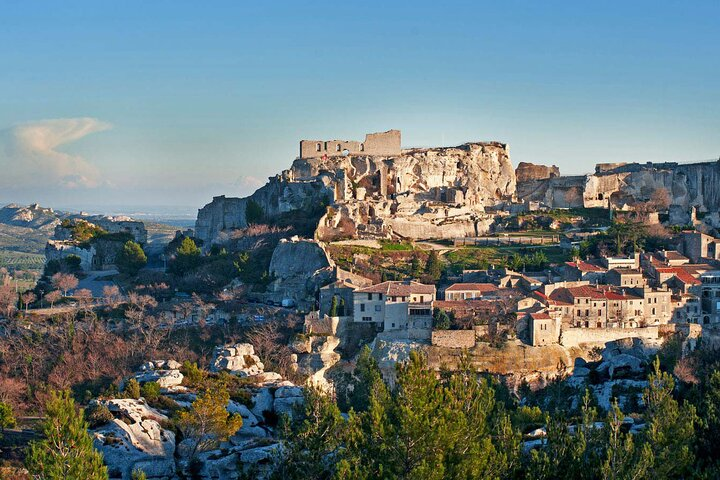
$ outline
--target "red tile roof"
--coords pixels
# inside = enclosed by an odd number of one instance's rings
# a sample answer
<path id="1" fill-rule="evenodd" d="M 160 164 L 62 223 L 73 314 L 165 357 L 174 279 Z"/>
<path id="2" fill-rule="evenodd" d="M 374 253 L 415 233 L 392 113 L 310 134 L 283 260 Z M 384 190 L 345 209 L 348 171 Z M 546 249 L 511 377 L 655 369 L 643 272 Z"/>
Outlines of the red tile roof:
<path id="1" fill-rule="evenodd" d="M 587 297 L 597 299 L 605 299 L 604 292 L 596 288 L 590 286 L 584 285 L 586 286 L 571 287 L 567 289 L 570 294 L 573 298 L 581 297 L 582 299 Z"/>
<path id="2" fill-rule="evenodd" d="M 582 261 L 575 262 L 566 262 L 566 265 L 575 268 L 582 272 L 604 272 L 607 270 L 602 267 L 588 262 Z"/>
<path id="3" fill-rule="evenodd" d="M 678 279 L 684 283 L 694 285 L 698 285 L 702 283 L 699 279 L 696 278 L 686 269 L 682 267 L 686 267 L 684 266 L 672 267 L 656 268 L 657 273 L 666 273 L 671 274 Z"/>
<path id="4" fill-rule="evenodd" d="M 493 292 L 499 289 L 494 284 L 488 283 L 455 283 L 446 289 L 446 292 L 464 291 L 487 292 Z"/>
<path id="5" fill-rule="evenodd" d="M 539 312 L 541 313 L 531 313 L 530 316 L 535 320 L 551 320 L 551 318 L 548 314 L 544 312 Z"/>
<path id="6" fill-rule="evenodd" d="M 389 281 L 357 290 L 355 293 L 382 293 L 388 296 L 408 296 L 414 294 L 435 294 L 436 290 L 434 285 L 428 285 L 412 281 L 405 282 L 401 281 Z"/>

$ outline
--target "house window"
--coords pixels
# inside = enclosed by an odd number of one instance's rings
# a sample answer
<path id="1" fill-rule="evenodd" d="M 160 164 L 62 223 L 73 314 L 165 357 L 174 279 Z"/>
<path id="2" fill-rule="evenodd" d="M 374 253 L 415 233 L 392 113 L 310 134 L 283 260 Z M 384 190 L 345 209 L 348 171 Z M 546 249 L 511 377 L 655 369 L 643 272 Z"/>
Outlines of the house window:
<path id="1" fill-rule="evenodd" d="M 375 312 L 381 312 L 381 305 L 375 305 Z"/>
<path id="2" fill-rule="evenodd" d="M 372 293 L 368 293 L 368 300 L 372 300 Z"/>
<path id="3" fill-rule="evenodd" d="M 336 151 L 339 152 L 341 151 L 341 144 L 337 144 L 336 147 Z"/>
<path id="4" fill-rule="evenodd" d="M 585 316 L 589 316 L 589 310 L 585 310 Z"/>
<path id="5" fill-rule="evenodd" d="M 360 310 L 361 312 L 365 312 L 365 304 L 360 304 Z"/>
<path id="6" fill-rule="evenodd" d="M 361 143 L 359 149 L 360 147 L 360 151 L 364 151 L 364 145 L 365 144 Z"/>
<path id="7" fill-rule="evenodd" d="M 322 147 L 321 144 L 322 143 L 317 143 L 316 146 L 316 151 L 319 152 L 320 152 Z"/>
<path id="8" fill-rule="evenodd" d="M 420 303 L 424 303 L 424 296 L 421 295 L 420 298 Z"/>
<path id="9" fill-rule="evenodd" d="M 580 316 L 581 314 L 581 310 L 578 310 L 577 312 L 577 316 Z"/>
<path id="10" fill-rule="evenodd" d="M 381 293 L 378 294 L 378 299 L 381 300 L 383 299 L 383 294 Z"/>
<path id="11" fill-rule="evenodd" d="M 395 323 L 392 323 L 391 326 L 393 328 L 395 328 Z"/>
<path id="12" fill-rule="evenodd" d="M 371 317 L 365 316 L 367 317 L 362 317 L 363 321 L 372 321 L 372 317 Z"/>

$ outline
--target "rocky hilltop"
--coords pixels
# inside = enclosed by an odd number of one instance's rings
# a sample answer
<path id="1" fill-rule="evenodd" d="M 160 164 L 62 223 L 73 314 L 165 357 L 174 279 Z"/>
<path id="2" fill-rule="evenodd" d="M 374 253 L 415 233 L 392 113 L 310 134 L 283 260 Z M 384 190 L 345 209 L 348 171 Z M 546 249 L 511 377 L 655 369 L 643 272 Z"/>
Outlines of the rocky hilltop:
<path id="1" fill-rule="evenodd" d="M 608 203 L 615 208 L 633 208 L 650 200 L 652 196 L 662 192 L 667 194 L 667 201 L 671 210 L 683 212 L 689 218 L 689 211 L 695 206 L 699 212 L 718 212 L 720 208 L 720 162 L 704 162 L 687 164 L 671 163 L 622 163 L 598 164 L 593 174 L 577 176 L 564 176 L 548 174 L 545 167 L 528 164 L 519 165 L 516 174 L 518 180 L 517 195 L 520 200 L 539 201 L 553 207 L 607 207 Z"/>
<path id="2" fill-rule="evenodd" d="M 455 236 L 474 235 L 487 231 L 493 217 L 484 213 L 486 207 L 511 199 L 515 192 L 515 176 L 509 156 L 507 145 L 495 142 L 473 143 L 447 148 L 406 149 L 393 156 L 349 153 L 343 156 L 304 158 L 295 159 L 290 169 L 273 178 L 248 198 L 217 197 L 198 212 L 195 235 L 209 245 L 223 229 L 244 228 L 249 222 L 248 204 L 261 212 L 265 221 L 271 221 L 287 213 L 315 211 L 319 213 L 317 234 L 322 239 L 355 237 L 398 238 L 449 238 Z"/>
<path id="3" fill-rule="evenodd" d="M 289 169 L 269 179 L 268 183 L 246 198 L 216 197 L 199 211 L 196 223 L 196 236 L 208 246 L 225 230 L 246 228 L 249 223 L 291 223 L 301 216 L 306 223 L 305 230 L 297 233 L 327 241 L 349 238 L 384 238 L 407 239 L 446 238 L 481 235 L 491 230 L 494 217 L 486 212 L 487 207 L 507 206 L 512 202 L 539 202 L 551 208 L 604 207 L 631 209 L 649 202 L 653 196 L 665 196 L 674 223 L 689 222 L 692 206 L 700 212 L 718 212 L 720 208 L 720 162 L 684 164 L 674 163 L 623 163 L 599 164 L 591 175 L 562 176 L 558 167 L 521 162 L 513 171 L 507 144 L 495 142 L 468 143 L 455 147 L 400 149 L 400 131 L 366 135 L 366 143 L 342 140 L 301 142 L 301 153 Z"/>

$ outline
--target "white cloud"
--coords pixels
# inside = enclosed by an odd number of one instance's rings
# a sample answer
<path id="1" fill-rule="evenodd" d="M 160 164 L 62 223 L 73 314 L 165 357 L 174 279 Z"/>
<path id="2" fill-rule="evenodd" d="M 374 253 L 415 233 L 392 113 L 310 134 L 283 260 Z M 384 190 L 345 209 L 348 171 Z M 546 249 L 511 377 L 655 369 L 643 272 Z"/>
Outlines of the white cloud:
<path id="1" fill-rule="evenodd" d="M 93 118 L 72 118 L 45 120 L 18 125 L 0 132 L 0 186 L 5 188 L 40 187 L 52 188 L 57 186 L 68 189 L 85 188 L 93 188 L 102 184 L 99 169 L 83 157 L 58 151 L 57 148 L 79 140 L 90 134 L 110 129 L 112 125 Z"/>

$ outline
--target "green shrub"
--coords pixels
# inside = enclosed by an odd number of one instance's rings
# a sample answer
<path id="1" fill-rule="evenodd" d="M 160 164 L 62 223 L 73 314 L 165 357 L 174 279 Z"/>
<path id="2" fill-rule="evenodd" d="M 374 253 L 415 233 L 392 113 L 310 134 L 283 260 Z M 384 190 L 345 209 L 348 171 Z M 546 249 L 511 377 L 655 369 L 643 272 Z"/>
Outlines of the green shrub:
<path id="1" fill-rule="evenodd" d="M 153 407 L 157 409 L 168 411 L 171 415 L 183 408 L 175 401 L 169 397 L 162 395 L 158 395 L 154 397 L 153 396 L 152 400 L 148 399 L 148 403 Z"/>
<path id="2" fill-rule="evenodd" d="M 156 399 L 160 394 L 160 385 L 156 382 L 148 382 L 141 386 L 141 394 L 149 403 Z"/>
<path id="3" fill-rule="evenodd" d="M 141 390 L 140 385 L 135 378 L 131 378 L 125 385 L 123 391 L 125 398 L 135 399 L 139 398 L 141 394 Z"/>
<path id="4" fill-rule="evenodd" d="M 192 363 L 188 361 L 184 361 L 182 366 L 180 370 L 184 376 L 183 381 L 183 385 L 197 387 L 203 384 L 206 378 L 206 372 L 199 368 L 196 363 Z"/>
<path id="5" fill-rule="evenodd" d="M 92 403 L 85 411 L 85 418 L 90 428 L 96 428 L 106 424 L 113 420 L 114 417 L 106 405 L 98 403 Z"/>

